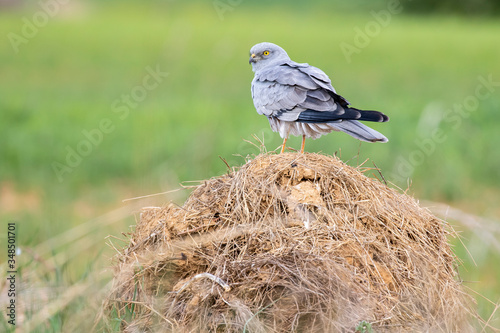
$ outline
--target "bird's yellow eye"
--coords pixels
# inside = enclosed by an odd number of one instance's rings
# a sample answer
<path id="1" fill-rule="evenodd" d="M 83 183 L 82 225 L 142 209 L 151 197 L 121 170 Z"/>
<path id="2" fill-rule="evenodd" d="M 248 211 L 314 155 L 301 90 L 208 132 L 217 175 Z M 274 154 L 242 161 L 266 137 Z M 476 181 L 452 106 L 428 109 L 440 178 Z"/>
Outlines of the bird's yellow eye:
<path id="1" fill-rule="evenodd" d="M 263 52 L 264 57 L 265 56 L 269 55 L 270 52 L 266 50 L 266 51 Z"/>

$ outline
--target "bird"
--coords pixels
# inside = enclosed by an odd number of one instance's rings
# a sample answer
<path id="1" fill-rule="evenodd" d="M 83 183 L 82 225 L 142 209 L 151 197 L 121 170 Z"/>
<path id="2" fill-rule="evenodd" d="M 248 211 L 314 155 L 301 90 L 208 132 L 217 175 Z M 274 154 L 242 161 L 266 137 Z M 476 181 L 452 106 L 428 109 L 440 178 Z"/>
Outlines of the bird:
<path id="1" fill-rule="evenodd" d="M 306 138 L 316 139 L 333 131 L 342 131 L 361 141 L 374 142 L 388 142 L 385 136 L 359 121 L 387 122 L 390 118 L 382 112 L 369 110 L 361 110 L 350 106 L 350 103 L 333 88 L 330 78 L 320 69 L 305 63 L 299 63 L 292 61 L 284 49 L 274 43 L 264 42 L 255 45 L 251 48 L 249 61 L 255 74 L 251 86 L 252 99 L 257 112 L 267 117 L 272 130 L 279 133 L 283 141 L 280 153 L 284 152 L 289 135 L 302 136 L 301 154 L 304 152 Z"/>

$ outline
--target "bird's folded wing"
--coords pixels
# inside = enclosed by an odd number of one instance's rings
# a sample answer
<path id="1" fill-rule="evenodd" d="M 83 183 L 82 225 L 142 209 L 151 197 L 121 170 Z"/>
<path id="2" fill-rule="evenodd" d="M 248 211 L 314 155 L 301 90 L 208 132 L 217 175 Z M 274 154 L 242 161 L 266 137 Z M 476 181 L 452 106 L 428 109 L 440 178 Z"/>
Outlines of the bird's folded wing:
<path id="1" fill-rule="evenodd" d="M 278 65 L 268 67 L 256 73 L 256 78 L 261 81 L 265 81 L 276 82 L 283 85 L 298 86 L 307 89 L 316 89 L 320 86 L 306 73 L 300 70 L 296 67 L 292 66 L 288 63 L 283 63 Z"/>
<path id="2" fill-rule="evenodd" d="M 337 96 L 330 84 L 326 81 L 321 81 L 321 86 L 318 82 L 318 79 L 295 67 L 288 64 L 281 64 L 257 73 L 252 83 L 252 94 L 255 106 L 258 112 L 267 116 L 273 116 L 281 120 L 288 121 L 296 121 L 301 112 L 309 109 L 320 112 L 327 111 L 331 113 L 340 115 L 345 113 L 345 110 L 338 102 Z M 329 80 L 325 73 L 321 80 Z M 322 72 L 318 69 L 317 75 Z M 347 102 L 343 98 L 341 102 Z M 326 90 L 324 87 L 326 83 Z"/>
<path id="3" fill-rule="evenodd" d="M 302 64 L 291 61 L 286 64 L 289 66 L 296 69 L 310 77 L 318 87 L 320 87 L 327 91 L 331 93 L 337 103 L 344 107 L 350 104 L 345 98 L 337 94 L 333 86 L 332 86 L 330 78 L 320 69 L 316 67 L 308 65 L 307 63 Z"/>
<path id="4" fill-rule="evenodd" d="M 335 122 L 343 120 L 355 120 L 360 118 L 361 114 L 356 110 L 350 108 L 346 108 L 344 114 L 339 114 L 338 112 L 322 111 L 323 112 L 312 110 L 306 110 L 300 113 L 297 119 L 298 122 L 309 123 L 324 123 Z"/>
<path id="5" fill-rule="evenodd" d="M 295 86 L 291 85 L 285 85 L 270 81 L 263 81 L 257 80 L 252 83 L 253 102 L 259 114 L 263 114 L 269 117 L 271 116 L 278 117 L 283 120 L 291 121 L 296 120 L 299 112 L 304 109 L 297 109 L 298 105 L 306 99 L 306 91 Z"/>

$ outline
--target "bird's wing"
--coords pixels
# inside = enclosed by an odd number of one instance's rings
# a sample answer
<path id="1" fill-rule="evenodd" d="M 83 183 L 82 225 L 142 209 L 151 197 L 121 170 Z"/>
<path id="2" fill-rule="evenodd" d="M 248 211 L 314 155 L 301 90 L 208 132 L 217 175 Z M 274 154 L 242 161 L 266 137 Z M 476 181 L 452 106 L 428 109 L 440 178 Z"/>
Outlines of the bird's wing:
<path id="1" fill-rule="evenodd" d="M 306 90 L 305 90 L 293 85 L 287 85 L 274 81 L 258 79 L 256 75 L 252 83 L 252 95 L 255 107 L 258 113 L 268 116 L 280 117 L 283 116 L 283 120 L 287 120 L 292 121 L 297 119 L 298 113 L 304 109 L 297 110 L 298 105 L 305 100 L 306 96 Z"/>
<path id="2" fill-rule="evenodd" d="M 335 102 L 339 103 L 343 108 L 350 104 L 345 98 L 337 94 L 333 86 L 332 86 L 330 78 L 321 70 L 317 67 L 311 66 L 306 63 L 303 64 L 290 61 L 288 64 L 290 66 L 296 68 L 300 71 L 308 75 L 318 86 L 322 88 L 327 92 L 334 98 Z"/>
<path id="3" fill-rule="evenodd" d="M 348 102 L 336 93 L 332 86 L 328 77 L 325 73 L 314 67 L 304 64 L 299 64 L 289 61 L 281 64 L 267 68 L 257 72 L 252 83 L 252 95 L 256 109 L 261 114 L 268 116 L 272 116 L 285 121 L 296 121 L 302 112 L 308 110 L 313 110 L 319 112 L 328 111 L 330 115 L 334 114 L 340 116 L 346 112 L 343 105 L 347 106 Z"/>

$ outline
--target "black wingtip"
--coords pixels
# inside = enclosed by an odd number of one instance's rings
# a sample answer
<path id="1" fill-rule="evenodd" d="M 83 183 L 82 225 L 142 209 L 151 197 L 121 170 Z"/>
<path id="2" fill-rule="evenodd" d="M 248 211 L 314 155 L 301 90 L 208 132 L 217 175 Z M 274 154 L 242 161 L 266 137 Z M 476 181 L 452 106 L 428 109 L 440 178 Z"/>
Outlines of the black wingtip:
<path id="1" fill-rule="evenodd" d="M 338 111 L 319 111 L 308 109 L 301 112 L 297 120 L 298 122 L 309 123 L 321 123 L 332 122 L 342 120 L 359 120 L 362 116 L 361 112 L 358 110 L 350 108 L 345 108 Z M 342 110 L 344 112 L 338 112 Z"/>
<path id="2" fill-rule="evenodd" d="M 381 122 L 385 122 L 389 121 L 389 117 L 381 112 L 377 111 L 369 110 L 362 110 L 354 109 L 360 112 L 361 116 L 358 120 L 362 121 Z"/>
<path id="3" fill-rule="evenodd" d="M 353 108 L 347 108 L 347 107 L 340 110 L 345 112 L 333 111 L 318 111 L 309 109 L 302 111 L 296 121 L 306 123 L 321 123 L 338 121 L 345 120 L 357 120 L 361 121 L 382 122 L 387 122 L 389 119 L 389 117 L 382 113 L 378 111 L 366 111 Z"/>

